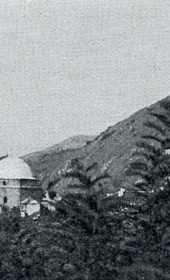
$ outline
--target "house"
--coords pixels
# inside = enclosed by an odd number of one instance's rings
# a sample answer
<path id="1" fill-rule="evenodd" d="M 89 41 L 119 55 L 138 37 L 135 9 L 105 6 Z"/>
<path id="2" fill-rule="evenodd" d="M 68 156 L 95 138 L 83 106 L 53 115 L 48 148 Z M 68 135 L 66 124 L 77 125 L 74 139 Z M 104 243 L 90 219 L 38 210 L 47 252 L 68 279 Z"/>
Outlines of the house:
<path id="1" fill-rule="evenodd" d="M 39 202 L 35 200 L 30 197 L 26 199 L 22 201 L 21 200 L 20 207 L 21 217 L 31 216 L 36 214 L 36 215 L 40 214 L 40 204 Z"/>
<path id="2" fill-rule="evenodd" d="M 1 160 L 0 161 L 0 206 L 7 206 L 10 210 L 14 207 L 20 207 L 22 202 L 26 199 L 30 198 L 37 201 L 40 201 L 42 197 L 42 191 L 38 184 L 39 182 L 33 175 L 29 166 L 24 160 L 20 158 L 7 156 Z"/>

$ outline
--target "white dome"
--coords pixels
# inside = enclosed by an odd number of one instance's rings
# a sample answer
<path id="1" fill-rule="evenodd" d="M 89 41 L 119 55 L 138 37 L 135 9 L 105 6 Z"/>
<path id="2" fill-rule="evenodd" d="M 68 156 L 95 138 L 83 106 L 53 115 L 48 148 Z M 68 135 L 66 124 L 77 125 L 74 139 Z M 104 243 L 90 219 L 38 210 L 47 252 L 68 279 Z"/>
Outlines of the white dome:
<path id="1" fill-rule="evenodd" d="M 25 161 L 20 158 L 12 157 L 6 157 L 0 161 L 0 179 L 35 179 L 32 175 L 32 174 L 31 170 L 27 163 L 23 162 Z"/>

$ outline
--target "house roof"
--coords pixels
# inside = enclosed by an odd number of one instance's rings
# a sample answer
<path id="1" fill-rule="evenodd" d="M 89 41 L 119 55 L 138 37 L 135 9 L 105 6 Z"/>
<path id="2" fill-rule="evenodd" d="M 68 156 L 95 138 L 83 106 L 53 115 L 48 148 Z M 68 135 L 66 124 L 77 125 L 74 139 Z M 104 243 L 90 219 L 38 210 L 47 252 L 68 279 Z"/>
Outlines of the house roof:
<path id="1" fill-rule="evenodd" d="M 33 177 L 32 173 L 30 168 L 26 162 L 20 158 L 14 157 L 10 157 L 8 156 L 0 161 L 0 179 L 30 179 L 35 180 L 35 177 Z"/>

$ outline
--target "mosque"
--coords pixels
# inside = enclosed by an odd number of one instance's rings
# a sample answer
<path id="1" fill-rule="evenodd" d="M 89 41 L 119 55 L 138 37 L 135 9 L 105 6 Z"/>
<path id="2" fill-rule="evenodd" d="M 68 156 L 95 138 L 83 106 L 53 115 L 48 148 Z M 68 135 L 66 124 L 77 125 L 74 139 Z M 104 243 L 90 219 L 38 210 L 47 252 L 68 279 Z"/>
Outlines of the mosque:
<path id="1" fill-rule="evenodd" d="M 0 208 L 5 205 L 10 209 L 14 207 L 19 207 L 25 211 L 26 213 L 27 209 L 25 205 L 26 201 L 34 201 L 33 205 L 37 204 L 38 205 L 42 197 L 42 191 L 38 184 L 39 182 L 33 175 L 29 166 L 23 159 L 15 157 L 7 156 L 0 160 Z"/>

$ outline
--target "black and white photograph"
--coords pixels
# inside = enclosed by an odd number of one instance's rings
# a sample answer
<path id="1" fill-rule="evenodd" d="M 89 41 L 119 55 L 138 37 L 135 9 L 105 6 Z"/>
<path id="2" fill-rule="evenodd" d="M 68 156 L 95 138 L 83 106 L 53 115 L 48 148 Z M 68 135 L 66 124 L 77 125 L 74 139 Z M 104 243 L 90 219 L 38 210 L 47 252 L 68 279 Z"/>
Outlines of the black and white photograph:
<path id="1" fill-rule="evenodd" d="M 0 280 L 170 280 L 170 0 L 0 0 L 0 233 Z"/>

